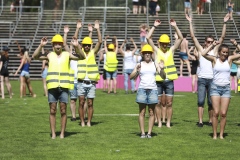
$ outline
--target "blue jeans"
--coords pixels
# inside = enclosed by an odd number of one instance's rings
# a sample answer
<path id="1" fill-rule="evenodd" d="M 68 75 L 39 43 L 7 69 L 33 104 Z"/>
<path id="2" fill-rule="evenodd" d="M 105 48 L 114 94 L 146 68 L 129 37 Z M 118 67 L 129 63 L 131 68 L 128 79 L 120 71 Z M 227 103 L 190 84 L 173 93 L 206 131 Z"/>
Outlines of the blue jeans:
<path id="1" fill-rule="evenodd" d="M 210 91 L 211 87 L 212 79 L 198 78 L 198 105 L 199 107 L 203 107 L 204 106 L 206 94 L 207 94 L 207 100 L 209 109 L 213 108 L 212 107 L 212 104 L 210 96 Z"/>
<path id="2" fill-rule="evenodd" d="M 125 91 L 128 91 L 128 83 L 129 75 L 132 73 L 133 69 L 125 69 L 124 72 L 124 85 Z M 131 85 L 131 90 L 134 91 L 135 89 L 135 82 L 133 78 L 131 81 L 130 79 Z"/>
<path id="3" fill-rule="evenodd" d="M 51 103 L 55 103 L 59 101 L 59 102 L 66 103 L 67 105 L 68 101 L 68 89 L 66 88 L 57 87 L 57 88 L 48 89 L 48 102 Z"/>

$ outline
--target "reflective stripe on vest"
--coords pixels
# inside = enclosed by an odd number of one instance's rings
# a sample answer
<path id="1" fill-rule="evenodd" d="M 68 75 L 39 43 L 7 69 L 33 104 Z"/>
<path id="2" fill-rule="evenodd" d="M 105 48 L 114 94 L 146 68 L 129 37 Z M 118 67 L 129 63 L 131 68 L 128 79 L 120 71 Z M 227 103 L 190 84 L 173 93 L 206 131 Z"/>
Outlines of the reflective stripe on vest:
<path id="1" fill-rule="evenodd" d="M 70 68 L 69 71 L 69 82 L 70 84 L 69 89 L 73 90 L 74 88 L 74 70 Z"/>
<path id="2" fill-rule="evenodd" d="M 238 91 L 240 91 L 240 80 L 238 80 Z"/>
<path id="3" fill-rule="evenodd" d="M 47 86 L 48 89 L 60 87 L 65 88 L 69 88 L 69 82 L 70 84 L 69 77 L 69 53 L 67 52 L 62 52 L 60 56 L 58 56 L 55 52 L 51 52 L 48 56 L 49 60 L 49 66 L 47 76 L 46 78 Z"/>
<path id="4" fill-rule="evenodd" d="M 117 70 L 117 68 L 118 62 L 117 57 L 115 52 L 107 52 L 106 55 L 106 62 L 104 68 L 105 70 L 109 72 L 113 72 Z"/>
<path id="5" fill-rule="evenodd" d="M 157 62 L 158 64 L 161 60 L 164 61 L 164 70 L 166 74 L 166 79 L 173 80 L 177 79 L 178 77 L 178 75 L 175 64 L 174 63 L 173 54 L 171 50 L 169 48 L 166 53 L 163 53 L 162 50 L 158 49 L 157 54 Z M 156 75 L 156 81 L 163 81 L 163 79 L 159 76 L 161 75 Z"/>
<path id="6" fill-rule="evenodd" d="M 86 76 L 87 73 L 88 78 L 93 81 L 98 81 L 100 78 L 100 76 L 97 64 L 96 65 L 95 56 L 93 50 L 91 50 L 88 54 L 87 56 L 85 52 L 84 53 L 86 57 L 87 58 L 83 60 L 79 60 L 78 63 L 78 79 L 82 79 L 83 80 Z"/>

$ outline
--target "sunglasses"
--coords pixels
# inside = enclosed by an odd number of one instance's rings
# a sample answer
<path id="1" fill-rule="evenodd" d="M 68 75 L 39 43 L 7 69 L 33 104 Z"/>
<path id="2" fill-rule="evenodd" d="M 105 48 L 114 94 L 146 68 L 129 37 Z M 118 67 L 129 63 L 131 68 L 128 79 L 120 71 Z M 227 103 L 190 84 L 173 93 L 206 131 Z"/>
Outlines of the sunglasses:
<path id="1" fill-rule="evenodd" d="M 205 41 L 209 44 L 210 43 L 213 43 L 213 41 Z"/>
<path id="2" fill-rule="evenodd" d="M 86 46 L 90 48 L 91 46 L 91 44 L 83 44 L 83 47 L 87 47 Z"/>
<path id="3" fill-rule="evenodd" d="M 141 54 L 145 55 L 151 55 L 153 53 L 149 52 L 145 52 Z"/>

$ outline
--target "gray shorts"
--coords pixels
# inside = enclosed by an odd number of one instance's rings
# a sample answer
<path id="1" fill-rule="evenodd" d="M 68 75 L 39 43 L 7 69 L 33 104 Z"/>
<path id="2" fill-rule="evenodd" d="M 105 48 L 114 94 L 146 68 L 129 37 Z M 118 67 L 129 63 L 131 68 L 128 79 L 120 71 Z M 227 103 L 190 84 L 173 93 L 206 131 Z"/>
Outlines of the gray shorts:
<path id="1" fill-rule="evenodd" d="M 171 81 L 167 80 L 168 81 L 158 82 L 157 81 L 158 95 L 158 96 L 162 96 L 163 92 L 164 92 L 166 96 L 173 96 L 174 94 L 174 84 L 172 80 Z"/>
<path id="2" fill-rule="evenodd" d="M 57 88 L 48 89 L 48 102 L 51 103 L 55 103 L 59 101 L 59 102 L 68 103 L 68 89 L 66 88 L 59 87 Z"/>
<path id="3" fill-rule="evenodd" d="M 87 84 L 78 82 L 77 86 L 77 90 L 78 96 L 84 96 L 86 98 L 95 98 L 96 86 L 95 84 Z"/>

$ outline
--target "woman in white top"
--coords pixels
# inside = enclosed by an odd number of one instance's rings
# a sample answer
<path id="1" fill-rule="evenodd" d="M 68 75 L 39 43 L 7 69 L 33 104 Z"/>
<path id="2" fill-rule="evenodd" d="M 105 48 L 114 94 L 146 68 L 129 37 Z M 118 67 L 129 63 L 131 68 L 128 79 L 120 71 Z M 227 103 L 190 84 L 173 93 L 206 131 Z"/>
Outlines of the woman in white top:
<path id="1" fill-rule="evenodd" d="M 224 139 L 224 130 L 226 123 L 226 117 L 230 100 L 231 95 L 230 82 L 230 67 L 232 63 L 232 61 L 240 58 L 240 54 L 232 55 L 230 55 L 228 45 L 224 44 L 223 44 L 216 46 L 218 48 L 214 50 L 214 51 L 218 52 L 213 54 L 217 55 L 217 57 L 210 55 L 207 54 L 210 49 L 217 44 L 215 41 L 214 43 L 207 48 L 207 49 L 202 52 L 202 56 L 203 56 L 208 60 L 212 62 L 213 72 L 213 80 L 211 85 L 210 94 L 212 102 L 213 110 L 213 120 L 212 124 L 213 130 L 213 139 L 217 139 L 217 133 L 218 119 L 219 115 L 221 116 L 220 125 L 220 139 Z M 239 46 L 234 38 L 230 40 L 233 45 L 235 45 L 240 51 L 240 46 Z"/>
<path id="2" fill-rule="evenodd" d="M 133 57 L 135 52 L 137 49 L 137 47 L 133 39 L 134 38 L 130 38 L 130 40 L 133 44 L 134 45 L 134 49 L 131 51 L 131 45 L 126 43 L 126 41 L 125 39 L 121 46 L 119 51 L 124 58 L 124 83 L 125 93 L 128 94 L 128 82 L 129 76 L 132 72 L 135 66 L 133 61 Z M 135 81 L 132 79 L 130 80 L 131 84 L 131 93 L 134 93 L 135 89 Z M 124 52 L 123 48 L 125 44 L 126 44 L 126 49 Z"/>
<path id="3" fill-rule="evenodd" d="M 141 138 L 151 138 L 151 134 L 154 123 L 154 114 L 155 106 L 158 102 L 158 92 L 155 77 L 156 72 L 159 73 L 162 78 L 165 78 L 164 70 L 162 68 L 164 67 L 162 61 L 161 64 L 155 64 L 155 63 L 152 59 L 153 49 L 150 45 L 146 44 L 142 48 L 141 52 L 143 56 L 144 61 L 138 63 L 133 71 L 130 76 L 131 79 L 133 79 L 139 75 L 140 77 L 140 82 L 139 87 L 137 93 L 136 101 L 139 105 L 139 124 L 141 132 Z M 144 127 L 144 123 L 146 108 L 146 106 L 148 106 L 149 118 L 149 123 L 148 132 L 146 136 L 145 134 Z"/>

